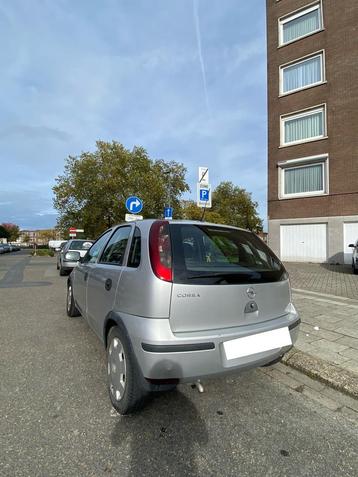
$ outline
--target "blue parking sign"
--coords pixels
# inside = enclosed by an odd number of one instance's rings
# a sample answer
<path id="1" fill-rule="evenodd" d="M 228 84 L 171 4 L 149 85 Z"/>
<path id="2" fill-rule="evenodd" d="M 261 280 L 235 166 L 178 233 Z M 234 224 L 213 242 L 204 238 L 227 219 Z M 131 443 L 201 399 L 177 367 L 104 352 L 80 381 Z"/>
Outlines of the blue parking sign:
<path id="1" fill-rule="evenodd" d="M 208 201 L 209 199 L 209 190 L 207 189 L 200 189 L 200 201 Z"/>
<path id="2" fill-rule="evenodd" d="M 198 184 L 197 182 L 197 205 L 198 207 L 207 208 L 211 208 L 212 206 L 212 198 L 211 185 L 209 184 L 204 185 L 199 182 Z"/>

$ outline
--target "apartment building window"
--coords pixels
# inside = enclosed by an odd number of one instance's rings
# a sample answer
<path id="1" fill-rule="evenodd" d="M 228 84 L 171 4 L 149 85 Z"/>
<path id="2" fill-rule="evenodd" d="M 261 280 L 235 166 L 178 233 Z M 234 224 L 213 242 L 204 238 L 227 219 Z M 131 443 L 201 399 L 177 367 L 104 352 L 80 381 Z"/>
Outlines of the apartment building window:
<path id="1" fill-rule="evenodd" d="M 287 94 L 322 83 L 325 79 L 324 62 L 324 56 L 323 51 L 319 53 L 306 58 L 298 60 L 287 65 L 280 66 L 280 95 Z"/>
<path id="2" fill-rule="evenodd" d="M 316 108 L 288 115 L 281 116 L 281 126 L 280 130 L 281 142 L 281 146 L 285 146 L 315 140 L 326 137 L 326 121 L 325 106 L 321 106 Z"/>
<path id="3" fill-rule="evenodd" d="M 285 165 L 280 167 L 280 197 L 283 198 L 298 197 L 327 194 L 328 174 L 328 155 L 316 157 L 299 159 L 299 160 L 288 161 Z"/>
<path id="4" fill-rule="evenodd" d="M 321 3 L 316 4 L 308 7 L 279 19 L 279 42 L 280 46 L 287 44 L 321 30 L 323 25 Z"/>

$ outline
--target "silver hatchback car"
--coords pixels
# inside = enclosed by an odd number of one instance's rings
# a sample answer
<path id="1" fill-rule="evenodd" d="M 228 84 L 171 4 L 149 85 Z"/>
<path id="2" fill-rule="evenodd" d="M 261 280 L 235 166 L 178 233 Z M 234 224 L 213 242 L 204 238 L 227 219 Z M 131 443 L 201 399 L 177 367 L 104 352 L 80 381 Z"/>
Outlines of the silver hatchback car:
<path id="1" fill-rule="evenodd" d="M 145 220 L 120 225 L 107 230 L 92 246 L 68 279 L 67 313 L 70 317 L 82 314 L 106 347 L 109 395 L 113 406 L 121 414 L 129 413 L 141 407 L 148 392 L 169 389 L 182 382 L 195 383 L 201 379 L 265 365 L 278 361 L 292 346 L 297 338 L 300 320 L 292 302 L 288 276 L 282 264 L 264 242 L 251 232 L 233 227 L 190 221 Z"/>

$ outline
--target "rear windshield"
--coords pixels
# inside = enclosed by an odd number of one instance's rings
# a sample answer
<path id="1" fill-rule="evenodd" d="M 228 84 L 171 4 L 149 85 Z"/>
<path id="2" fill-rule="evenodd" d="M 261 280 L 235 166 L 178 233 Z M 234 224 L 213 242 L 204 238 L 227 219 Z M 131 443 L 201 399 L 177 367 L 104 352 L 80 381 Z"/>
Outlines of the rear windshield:
<path id="1" fill-rule="evenodd" d="M 87 250 L 91 247 L 93 242 L 91 241 L 85 241 L 73 240 L 69 245 L 69 250 Z"/>
<path id="2" fill-rule="evenodd" d="M 173 251 L 174 283 L 197 284 L 236 284 L 274 282 L 284 279 L 286 275 L 283 265 L 262 240 L 252 233 L 235 229 L 204 225 L 182 224 L 171 224 L 170 228 Z"/>

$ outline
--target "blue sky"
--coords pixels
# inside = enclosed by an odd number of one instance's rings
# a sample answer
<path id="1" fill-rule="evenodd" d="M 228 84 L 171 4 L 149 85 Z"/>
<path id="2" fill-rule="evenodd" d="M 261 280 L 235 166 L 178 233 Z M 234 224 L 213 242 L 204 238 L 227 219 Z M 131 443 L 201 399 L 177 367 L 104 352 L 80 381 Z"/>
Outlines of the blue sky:
<path id="1" fill-rule="evenodd" d="M 266 219 L 266 163 L 267 151 L 265 2 L 261 0 L 103 0 L 13 0 L 0 3 L 0 55 L 2 68 L 0 78 L 0 222 L 14 222 L 27 229 L 53 227 L 56 222 L 56 214 L 52 207 L 52 187 L 56 176 L 62 172 L 65 157 L 94 149 L 96 139 L 121 141 L 128 149 L 139 144 L 147 149 L 151 157 L 183 162 L 188 170 L 187 179 L 195 197 L 198 166 L 209 166 L 212 186 L 227 179 L 253 193 L 253 198 L 259 202 L 259 211 L 262 218 Z"/>

